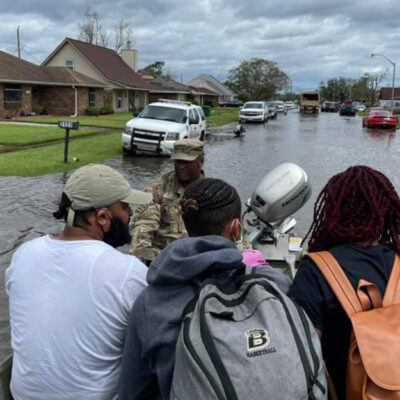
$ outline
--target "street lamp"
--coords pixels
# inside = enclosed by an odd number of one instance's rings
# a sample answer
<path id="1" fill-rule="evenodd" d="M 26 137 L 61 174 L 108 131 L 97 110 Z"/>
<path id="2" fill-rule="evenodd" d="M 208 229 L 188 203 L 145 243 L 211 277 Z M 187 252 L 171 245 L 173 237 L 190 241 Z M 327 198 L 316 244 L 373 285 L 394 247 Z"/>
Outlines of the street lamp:
<path id="1" fill-rule="evenodd" d="M 393 68 L 392 87 L 392 95 L 391 110 L 393 114 L 394 108 L 394 100 L 395 82 L 395 70 L 396 64 L 384 55 L 382 54 L 377 53 L 373 53 L 372 52 L 371 57 L 378 56 L 380 56 L 384 58 L 389 62 L 392 64 Z"/>

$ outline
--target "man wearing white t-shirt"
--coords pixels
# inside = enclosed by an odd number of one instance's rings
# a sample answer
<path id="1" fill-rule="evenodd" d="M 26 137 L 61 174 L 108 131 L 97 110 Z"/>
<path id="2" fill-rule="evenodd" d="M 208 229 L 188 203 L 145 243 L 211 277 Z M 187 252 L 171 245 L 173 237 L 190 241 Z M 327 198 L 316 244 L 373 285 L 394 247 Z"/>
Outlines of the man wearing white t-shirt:
<path id="1" fill-rule="evenodd" d="M 125 332 L 131 307 L 135 299 L 145 286 L 147 269 L 136 257 L 118 252 L 115 247 L 130 243 L 129 222 L 132 212 L 129 204 L 145 204 L 151 201 L 151 195 L 131 188 L 123 176 L 113 169 L 103 165 L 89 165 L 76 170 L 66 184 L 58 210 L 54 215 L 58 219 L 65 218 L 66 227 L 59 236 L 46 236 L 27 242 L 17 250 L 6 273 L 6 287 L 9 297 L 12 346 L 14 352 L 11 387 L 14 400 L 49 400 L 70 399 L 105 400 L 116 398 Z"/>

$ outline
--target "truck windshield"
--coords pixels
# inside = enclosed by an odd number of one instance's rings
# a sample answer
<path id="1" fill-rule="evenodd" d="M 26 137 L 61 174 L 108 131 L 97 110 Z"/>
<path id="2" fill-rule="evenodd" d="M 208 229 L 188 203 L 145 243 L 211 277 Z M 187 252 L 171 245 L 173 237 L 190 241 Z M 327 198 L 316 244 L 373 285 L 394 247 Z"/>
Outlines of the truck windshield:
<path id="1" fill-rule="evenodd" d="M 318 94 L 302 94 L 302 98 L 305 100 L 318 101 L 319 99 L 319 98 Z"/>
<path id="2" fill-rule="evenodd" d="M 248 108 L 259 109 L 263 108 L 262 103 L 246 103 L 243 108 Z"/>
<path id="3" fill-rule="evenodd" d="M 180 123 L 184 123 L 186 120 L 186 111 L 182 109 L 165 107 L 159 106 L 147 106 L 139 115 L 140 118 L 152 119 L 170 121 Z"/>

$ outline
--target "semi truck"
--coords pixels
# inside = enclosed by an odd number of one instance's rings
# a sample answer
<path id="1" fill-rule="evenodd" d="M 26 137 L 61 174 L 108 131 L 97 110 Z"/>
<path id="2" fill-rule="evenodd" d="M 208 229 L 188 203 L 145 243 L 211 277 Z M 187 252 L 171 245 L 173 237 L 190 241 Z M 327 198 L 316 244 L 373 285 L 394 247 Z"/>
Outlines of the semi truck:
<path id="1" fill-rule="evenodd" d="M 307 91 L 301 93 L 299 102 L 300 108 L 300 112 L 303 113 L 317 113 L 319 112 L 320 102 L 320 96 L 319 92 L 315 91 Z"/>

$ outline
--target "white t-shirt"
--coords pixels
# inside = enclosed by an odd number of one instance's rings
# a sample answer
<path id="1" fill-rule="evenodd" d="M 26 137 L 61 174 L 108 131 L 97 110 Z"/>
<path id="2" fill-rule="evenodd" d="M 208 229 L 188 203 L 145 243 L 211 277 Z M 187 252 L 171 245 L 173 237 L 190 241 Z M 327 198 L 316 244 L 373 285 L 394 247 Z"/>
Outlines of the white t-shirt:
<path id="1" fill-rule="evenodd" d="M 12 347 L 14 351 L 11 390 L 15 400 L 50 400 L 69 399 L 108 400 L 117 396 L 121 361 L 126 328 L 131 307 L 135 299 L 146 285 L 147 268 L 135 257 L 121 253 L 103 242 L 94 240 L 62 241 L 45 236 L 26 243 L 17 250 L 6 273 L 6 288 L 9 298 Z"/>

